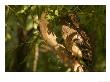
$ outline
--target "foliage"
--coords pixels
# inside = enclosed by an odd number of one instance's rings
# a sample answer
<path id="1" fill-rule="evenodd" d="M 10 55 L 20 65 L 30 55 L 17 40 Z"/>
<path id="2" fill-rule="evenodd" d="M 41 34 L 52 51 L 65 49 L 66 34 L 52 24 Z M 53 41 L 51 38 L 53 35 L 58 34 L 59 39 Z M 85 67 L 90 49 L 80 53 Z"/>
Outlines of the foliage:
<path id="1" fill-rule="evenodd" d="M 44 10 L 48 11 L 48 14 L 47 19 L 49 20 L 50 24 L 50 29 L 55 32 L 56 36 L 58 37 L 57 40 L 58 42 L 62 43 L 61 31 L 60 18 L 65 15 L 68 13 L 66 12 L 75 12 L 78 16 L 79 19 L 82 26 L 91 38 L 92 41 L 94 46 L 94 51 L 93 66 L 93 70 L 96 71 L 106 71 L 106 26 L 106 6 L 102 5 L 61 5 L 57 6 L 45 5 L 37 5 L 39 6 L 31 5 L 6 5 L 5 10 L 5 51 L 5 71 L 33 71 L 33 63 L 35 52 L 36 52 L 35 49 L 37 46 L 39 49 L 39 54 L 38 58 L 36 71 L 68 71 L 69 68 L 65 67 L 59 60 L 55 54 L 55 52 L 50 49 L 42 47 L 44 45 L 48 46 L 47 45 L 42 39 L 41 35 L 39 31 L 39 27 L 38 25 L 39 21 L 38 21 L 41 14 Z M 19 70 L 16 69 L 20 66 L 23 67 Z M 19 59 L 19 63 L 17 62 Z M 19 58 L 20 59 L 22 60 L 20 61 Z"/>

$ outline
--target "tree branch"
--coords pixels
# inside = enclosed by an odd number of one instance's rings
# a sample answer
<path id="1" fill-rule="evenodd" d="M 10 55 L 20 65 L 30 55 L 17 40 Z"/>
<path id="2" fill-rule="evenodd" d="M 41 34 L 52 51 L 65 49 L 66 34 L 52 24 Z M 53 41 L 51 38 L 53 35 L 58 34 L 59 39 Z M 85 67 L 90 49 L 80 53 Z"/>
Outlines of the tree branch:
<path id="1" fill-rule="evenodd" d="M 49 33 L 48 26 L 49 23 L 46 19 L 46 17 L 47 13 L 45 12 L 44 11 L 41 15 L 40 22 L 39 23 L 40 27 L 40 31 L 44 40 L 52 47 L 54 48 L 54 47 L 58 45 L 58 43 L 57 43 L 55 34 L 52 33 L 52 31 L 49 35 L 48 31 Z"/>

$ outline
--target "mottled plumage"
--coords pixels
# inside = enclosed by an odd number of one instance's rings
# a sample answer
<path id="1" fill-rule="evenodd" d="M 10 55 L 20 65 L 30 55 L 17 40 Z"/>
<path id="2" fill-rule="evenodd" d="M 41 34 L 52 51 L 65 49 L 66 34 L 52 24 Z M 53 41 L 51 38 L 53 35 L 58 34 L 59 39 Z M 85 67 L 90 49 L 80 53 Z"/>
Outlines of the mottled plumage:
<path id="1" fill-rule="evenodd" d="M 85 31 L 81 29 L 81 28 L 78 21 L 77 20 L 76 16 L 73 14 L 68 14 L 68 20 L 69 18 L 71 22 L 70 23 L 68 22 L 70 25 L 67 24 L 67 22 L 62 25 L 62 36 L 64 40 L 64 44 L 66 49 L 73 54 L 70 54 L 74 57 L 72 58 L 77 58 L 74 60 L 80 61 L 78 62 L 83 61 L 86 65 L 87 67 L 90 63 L 91 65 L 92 59 L 92 47 L 90 43 L 90 40 Z M 82 69 L 86 67 L 82 64 L 81 63 Z M 67 20 L 62 20 L 65 21 Z"/>

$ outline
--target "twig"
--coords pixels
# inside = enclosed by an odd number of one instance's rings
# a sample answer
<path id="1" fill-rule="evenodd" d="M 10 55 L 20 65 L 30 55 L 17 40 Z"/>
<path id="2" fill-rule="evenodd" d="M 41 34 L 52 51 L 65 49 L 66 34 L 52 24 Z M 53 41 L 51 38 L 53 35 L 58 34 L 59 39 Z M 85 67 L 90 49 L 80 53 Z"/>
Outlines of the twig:
<path id="1" fill-rule="evenodd" d="M 37 68 L 38 57 L 39 55 L 39 51 L 38 44 L 35 48 L 35 53 L 33 65 L 33 71 L 36 72 Z"/>

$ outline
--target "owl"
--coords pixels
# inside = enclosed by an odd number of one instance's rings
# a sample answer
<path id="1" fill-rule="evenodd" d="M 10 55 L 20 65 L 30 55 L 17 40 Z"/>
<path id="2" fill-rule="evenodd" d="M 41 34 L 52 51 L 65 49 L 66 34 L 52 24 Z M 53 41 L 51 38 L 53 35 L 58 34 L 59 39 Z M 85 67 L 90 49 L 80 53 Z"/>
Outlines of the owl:
<path id="1" fill-rule="evenodd" d="M 88 66 L 91 65 L 92 61 L 92 47 L 90 41 L 90 39 L 84 30 L 81 29 L 79 22 L 77 19 L 76 15 L 74 14 L 68 14 L 68 17 L 67 15 L 69 22 L 65 20 L 62 21 L 66 21 L 64 22 L 66 23 L 62 24 L 62 37 L 64 41 L 64 45 L 67 51 L 68 50 L 70 53 L 71 51 L 71 56 L 74 63 L 73 64 L 74 71 L 80 70 L 84 71 L 88 69 L 84 69 L 86 68 L 90 67 Z M 77 65 L 79 66 L 74 66 Z"/>

